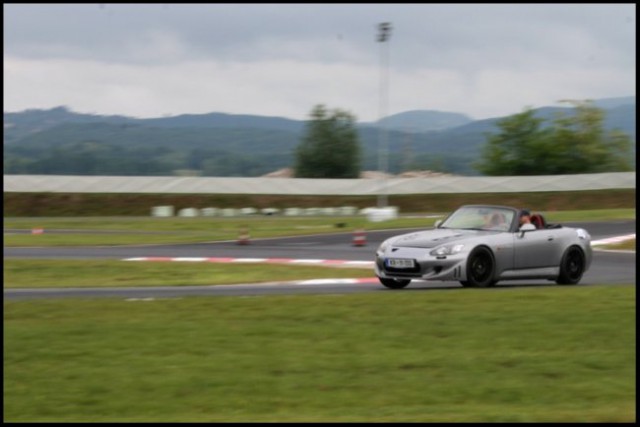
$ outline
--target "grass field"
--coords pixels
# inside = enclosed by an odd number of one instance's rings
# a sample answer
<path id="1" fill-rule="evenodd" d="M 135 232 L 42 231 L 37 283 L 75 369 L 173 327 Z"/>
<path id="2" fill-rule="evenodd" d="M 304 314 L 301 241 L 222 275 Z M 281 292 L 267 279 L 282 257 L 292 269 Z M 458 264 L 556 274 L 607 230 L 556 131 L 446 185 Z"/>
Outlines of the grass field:
<path id="1" fill-rule="evenodd" d="M 631 239 L 617 244 L 607 245 L 603 247 L 604 249 L 613 250 L 626 250 L 635 251 L 636 249 L 636 239 Z"/>
<path id="2" fill-rule="evenodd" d="M 552 287 L 478 290 L 469 289 L 316 296 L 222 297 L 129 301 L 114 299 L 4 302 L 4 422 L 321 422 L 636 422 L 635 286 Z"/>
<path id="3" fill-rule="evenodd" d="M 230 263 L 223 264 L 203 262 L 125 262 L 117 260 L 44 260 L 5 259 L 3 273 L 4 288 L 99 287 L 180 286 L 209 285 L 287 281 L 310 279 L 374 277 L 373 268 L 332 268 L 317 266 L 276 265 L 253 263 L 234 264 Z"/>
<path id="4" fill-rule="evenodd" d="M 90 245 L 115 245 L 183 243 L 236 240 L 245 229 L 252 238 L 278 237 L 346 232 L 362 229 L 372 230 L 394 228 L 431 227 L 437 218 L 403 218 L 386 222 L 370 223 L 364 216 L 344 217 L 267 217 L 253 216 L 244 218 L 174 218 L 127 217 L 107 218 L 13 218 L 5 219 L 4 229 L 22 229 L 31 230 L 35 228 L 43 229 L 43 234 L 13 234 L 5 236 L 5 246 L 67 246 Z M 72 230 L 82 233 L 74 234 L 57 234 L 51 232 L 57 230 Z"/>
<path id="5" fill-rule="evenodd" d="M 241 297 L 198 297 L 129 301 L 117 298 L 4 301 L 4 422 L 636 422 L 635 286 L 593 286 L 553 287 L 387 291 L 369 294 Z M 119 261 L 4 260 L 4 288 L 83 286 L 205 285 L 314 278 L 371 277 L 373 271 L 362 269 L 249 264 L 175 263 L 135 263 Z M 261 218 L 220 221 L 198 218 L 5 218 L 5 229 L 45 227 L 45 235 L 5 236 L 5 245 L 118 244 L 142 243 L 131 231 L 149 231 L 158 244 L 177 237 L 189 241 L 236 239 L 239 228 L 249 224 L 252 237 L 349 231 L 357 219 L 333 218 Z M 635 218 L 635 208 L 581 212 L 548 212 L 549 222 Z M 381 228 L 431 226 L 435 218 L 404 218 L 395 223 L 376 223 Z M 87 230 L 86 234 L 47 235 L 48 228 Z M 91 230 L 123 232 L 123 241 Z"/>

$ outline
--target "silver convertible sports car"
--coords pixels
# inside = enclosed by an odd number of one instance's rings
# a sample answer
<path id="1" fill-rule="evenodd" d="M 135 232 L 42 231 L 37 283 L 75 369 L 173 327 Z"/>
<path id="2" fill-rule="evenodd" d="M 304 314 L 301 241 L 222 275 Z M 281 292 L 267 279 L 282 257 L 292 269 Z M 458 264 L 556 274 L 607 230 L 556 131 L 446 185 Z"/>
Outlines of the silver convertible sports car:
<path id="1" fill-rule="evenodd" d="M 381 283 L 388 288 L 398 289 L 406 287 L 413 279 L 445 281 L 459 281 L 464 287 L 491 287 L 501 280 L 530 279 L 548 279 L 560 284 L 577 284 L 590 266 L 592 257 L 591 238 L 585 229 L 547 224 L 543 216 L 510 207 L 483 205 L 465 205 L 453 212 L 443 222 L 437 221 L 434 229 L 395 236 L 383 242 L 376 251 L 375 272 Z M 523 215 L 530 217 L 530 223 L 520 226 Z"/>

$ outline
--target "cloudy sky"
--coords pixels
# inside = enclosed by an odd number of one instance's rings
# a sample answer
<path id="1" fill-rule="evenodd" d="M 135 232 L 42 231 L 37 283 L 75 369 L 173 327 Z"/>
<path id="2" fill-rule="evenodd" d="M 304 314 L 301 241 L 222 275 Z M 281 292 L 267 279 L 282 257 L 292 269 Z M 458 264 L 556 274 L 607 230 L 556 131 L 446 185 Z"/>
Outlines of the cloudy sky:
<path id="1" fill-rule="evenodd" d="M 434 110 L 464 113 L 476 120 L 521 112 L 526 107 L 556 106 L 559 99 L 595 99 L 636 95 L 636 4 L 510 4 L 333 4 L 4 4 L 4 112 L 65 105 L 75 112 L 149 117 L 220 112 L 306 119 L 315 104 L 351 111 L 361 121 L 375 121 L 381 116 L 412 110 Z M 378 23 L 391 22 L 391 38 L 383 44 L 376 41 Z M 389 70 L 385 85 L 382 70 Z"/>

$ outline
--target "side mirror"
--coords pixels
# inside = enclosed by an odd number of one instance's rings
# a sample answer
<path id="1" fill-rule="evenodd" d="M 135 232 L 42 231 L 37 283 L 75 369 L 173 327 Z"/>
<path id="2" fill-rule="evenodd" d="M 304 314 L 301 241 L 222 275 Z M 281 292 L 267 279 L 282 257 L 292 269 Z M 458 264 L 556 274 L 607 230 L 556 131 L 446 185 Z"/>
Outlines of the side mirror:
<path id="1" fill-rule="evenodd" d="M 532 224 L 526 224 L 521 227 L 517 230 L 520 232 L 520 237 L 521 239 L 524 237 L 524 233 L 527 233 L 531 231 L 535 231 L 538 229 Z"/>
<path id="2" fill-rule="evenodd" d="M 435 220 L 434 227 L 435 228 L 439 228 L 440 226 L 443 222 L 442 220 L 437 220 L 436 222 Z"/>

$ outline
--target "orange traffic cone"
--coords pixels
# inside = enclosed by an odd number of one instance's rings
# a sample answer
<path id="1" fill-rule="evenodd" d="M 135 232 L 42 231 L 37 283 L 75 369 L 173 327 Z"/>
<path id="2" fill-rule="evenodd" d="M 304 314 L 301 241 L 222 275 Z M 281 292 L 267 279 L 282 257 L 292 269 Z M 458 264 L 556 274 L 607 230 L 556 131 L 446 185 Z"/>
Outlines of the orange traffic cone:
<path id="1" fill-rule="evenodd" d="M 249 231 L 247 227 L 242 227 L 239 234 L 237 242 L 238 245 L 248 245 L 250 240 L 250 236 Z"/>
<path id="2" fill-rule="evenodd" d="M 366 237 L 365 232 L 363 229 L 359 229 L 354 231 L 353 236 L 353 240 L 352 242 L 353 246 L 365 246 L 366 244 Z"/>

